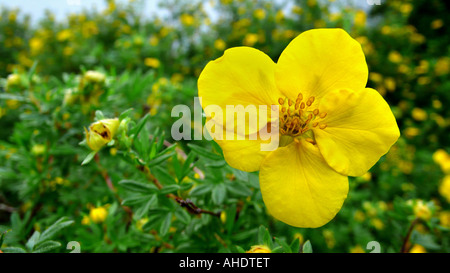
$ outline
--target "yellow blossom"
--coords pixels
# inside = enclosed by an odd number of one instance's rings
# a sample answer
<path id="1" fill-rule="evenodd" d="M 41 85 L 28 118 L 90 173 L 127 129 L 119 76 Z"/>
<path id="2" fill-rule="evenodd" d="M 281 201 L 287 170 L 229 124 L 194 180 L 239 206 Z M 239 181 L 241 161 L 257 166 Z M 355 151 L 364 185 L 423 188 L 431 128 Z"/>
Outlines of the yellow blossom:
<path id="1" fill-rule="evenodd" d="M 446 57 L 442 57 L 441 59 L 440 57 L 436 63 L 434 70 L 436 74 L 436 75 L 440 76 L 441 75 L 446 75 L 449 73 L 450 69 L 450 58 Z"/>
<path id="2" fill-rule="evenodd" d="M 269 247 L 264 245 L 255 245 L 253 246 L 252 246 L 250 250 L 246 251 L 246 253 L 271 253 L 271 251 Z"/>
<path id="3" fill-rule="evenodd" d="M 266 17 L 266 13 L 265 10 L 261 9 L 256 9 L 253 14 L 254 17 L 260 20 L 262 20 Z"/>
<path id="4" fill-rule="evenodd" d="M 334 248 L 334 247 L 336 243 L 335 236 L 334 238 L 334 233 L 330 230 L 325 230 L 322 232 L 324 239 L 325 237 L 325 242 L 328 248 L 330 249 Z"/>
<path id="5" fill-rule="evenodd" d="M 433 29 L 437 29 L 441 28 L 444 24 L 443 20 L 441 19 L 436 19 L 432 21 L 431 24 L 431 28 Z"/>
<path id="6" fill-rule="evenodd" d="M 255 126 L 245 126 L 245 140 L 214 139 L 222 148 L 225 159 L 230 166 L 248 172 L 259 171 L 260 184 L 263 200 L 270 214 L 279 220 L 296 227 L 320 227 L 327 223 L 337 214 L 348 194 L 348 176 L 363 176 L 397 140 L 400 134 L 395 118 L 387 103 L 375 89 L 367 88 L 368 70 L 364 54 L 359 43 L 341 29 L 315 29 L 304 32 L 295 38 L 284 50 L 276 63 L 261 51 L 248 47 L 239 47 L 227 49 L 222 57 L 207 64 L 198 80 L 198 90 L 204 110 L 210 105 L 220 106 L 226 118 L 226 105 L 270 105 L 279 105 L 279 125 L 277 131 L 280 141 L 273 151 L 262 150 L 260 145 L 268 142 L 258 137 L 250 141 L 249 136 L 264 130 Z M 224 121 L 205 110 L 207 120 L 222 127 L 238 139 L 233 119 Z"/>
<path id="7" fill-rule="evenodd" d="M 428 220 L 431 218 L 432 214 L 432 213 L 428 205 L 421 200 L 417 200 L 414 205 L 413 207 L 413 211 L 416 217 L 417 217 L 424 220 Z"/>
<path id="8" fill-rule="evenodd" d="M 393 63 L 400 63 L 402 60 L 402 55 L 397 51 L 391 51 L 388 56 L 389 61 L 391 61 Z"/>
<path id="9" fill-rule="evenodd" d="M 363 222 L 365 220 L 365 216 L 364 212 L 360 210 L 356 210 L 354 214 L 354 219 L 359 222 Z"/>
<path id="10" fill-rule="evenodd" d="M 414 127 L 409 127 L 407 128 L 403 131 L 406 137 L 407 136 L 408 138 L 412 138 L 419 135 L 420 134 L 420 130 L 418 128 Z"/>
<path id="11" fill-rule="evenodd" d="M 439 215 L 440 225 L 445 227 L 450 228 L 450 211 L 441 211 Z"/>
<path id="12" fill-rule="evenodd" d="M 218 39 L 214 42 L 214 46 L 217 50 L 222 51 L 226 48 L 226 44 L 225 41 L 219 38 L 220 39 Z"/>
<path id="13" fill-rule="evenodd" d="M 16 87 L 21 85 L 21 80 L 20 75 L 16 74 L 9 74 L 6 81 L 6 91 L 10 91 L 8 90 L 12 88 L 10 87 Z"/>
<path id="14" fill-rule="evenodd" d="M 96 83 L 104 83 L 106 79 L 106 78 L 105 74 L 102 73 L 97 71 L 89 70 L 84 74 L 84 78 L 89 82 Z"/>
<path id="15" fill-rule="evenodd" d="M 93 123 L 89 127 L 89 131 L 86 130 L 86 138 L 87 144 L 92 150 L 97 151 L 101 149 L 105 145 L 111 141 L 115 135 L 119 126 L 119 119 L 104 119 Z"/>
<path id="16" fill-rule="evenodd" d="M 220 214 L 220 219 L 223 224 L 225 224 L 227 217 L 227 215 L 225 211 L 222 211 Z"/>
<path id="17" fill-rule="evenodd" d="M 419 121 L 423 121 L 427 119 L 428 115 L 427 116 L 427 112 L 420 108 L 415 107 L 412 111 L 412 116 L 415 120 Z"/>
<path id="18" fill-rule="evenodd" d="M 44 154 L 46 150 L 46 146 L 42 144 L 37 144 L 33 145 L 33 146 L 31 150 L 31 153 L 35 155 L 40 155 Z"/>
<path id="19" fill-rule="evenodd" d="M 105 207 L 101 206 L 101 207 L 90 208 L 89 218 L 95 223 L 99 223 L 104 222 L 108 214 L 108 213 Z"/>
<path id="20" fill-rule="evenodd" d="M 425 253 L 427 252 L 426 249 L 422 246 L 418 244 L 416 244 L 410 249 L 409 253 Z"/>
<path id="21" fill-rule="evenodd" d="M 149 67 L 156 68 L 158 68 L 160 65 L 160 61 L 156 58 L 145 58 L 144 60 L 144 64 Z"/>
<path id="22" fill-rule="evenodd" d="M 183 14 L 180 16 L 180 20 L 183 25 L 188 26 L 192 26 L 194 24 L 195 20 L 195 19 L 192 15 L 188 14 Z"/>
<path id="23" fill-rule="evenodd" d="M 371 225 L 375 227 L 377 230 L 381 230 L 384 229 L 384 223 L 380 220 L 382 219 L 376 218 L 372 219 L 371 220 Z"/>
<path id="24" fill-rule="evenodd" d="M 350 249 L 350 253 L 365 253 L 365 250 L 359 245 L 357 245 L 351 248 Z"/>
<path id="25" fill-rule="evenodd" d="M 449 204 L 450 202 L 450 175 L 446 175 L 443 180 L 440 186 L 439 187 L 439 193 L 446 199 Z"/>
<path id="26" fill-rule="evenodd" d="M 304 238 L 302 234 L 297 232 L 298 233 L 295 233 L 293 237 L 295 238 L 293 239 L 299 239 L 299 243 L 302 244 L 303 244 L 304 240 Z"/>
<path id="27" fill-rule="evenodd" d="M 63 42 L 70 39 L 72 36 L 72 31 L 69 29 L 65 29 L 61 31 L 57 34 L 57 40 L 61 42 Z"/>
<path id="28" fill-rule="evenodd" d="M 258 43 L 259 36 L 258 38 L 258 34 L 252 33 L 247 33 L 244 39 L 244 45 L 249 46 L 253 46 L 257 41 Z"/>
<path id="29" fill-rule="evenodd" d="M 89 225 L 91 221 L 89 217 L 87 215 L 83 216 L 83 217 L 81 221 L 81 224 L 84 225 Z"/>
<path id="30" fill-rule="evenodd" d="M 358 10 L 355 15 L 354 20 L 354 24 L 359 27 L 363 27 L 366 23 L 366 14 L 364 10 Z"/>

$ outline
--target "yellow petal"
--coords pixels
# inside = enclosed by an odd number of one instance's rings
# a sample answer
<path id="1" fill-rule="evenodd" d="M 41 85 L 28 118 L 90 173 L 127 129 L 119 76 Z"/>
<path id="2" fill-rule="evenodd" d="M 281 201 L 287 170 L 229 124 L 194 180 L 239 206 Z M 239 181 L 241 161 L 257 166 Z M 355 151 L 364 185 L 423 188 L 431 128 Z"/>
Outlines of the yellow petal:
<path id="1" fill-rule="evenodd" d="M 348 35 L 343 29 L 313 29 L 302 33 L 293 40 L 289 44 L 282 53 L 276 66 L 275 76 L 277 85 L 280 91 L 288 97 L 292 99 L 296 98 L 298 93 L 302 92 L 303 96 L 307 98 L 314 95 L 318 99 L 328 92 L 340 88 L 349 88 L 353 90 L 362 90 L 366 85 L 368 77 L 368 70 L 364 54 L 359 43 Z"/>
<path id="2" fill-rule="evenodd" d="M 275 63 L 267 55 L 260 51 L 249 47 L 235 47 L 225 51 L 223 56 L 215 60 L 208 63 L 199 77 L 198 84 L 198 93 L 201 100 L 201 104 L 207 117 L 212 117 L 218 124 L 224 124 L 222 117 L 216 118 L 205 108 L 211 105 L 218 105 L 223 111 L 223 118 L 226 118 L 226 105 L 234 106 L 241 105 L 245 107 L 251 105 L 255 105 L 259 114 L 258 106 L 276 104 L 280 94 L 277 90 L 274 78 Z M 227 119 L 227 128 L 233 128 L 229 124 L 233 122 L 233 119 Z M 248 133 L 253 133 L 259 130 L 253 127 Z"/>
<path id="3" fill-rule="evenodd" d="M 320 151 L 328 164 L 338 172 L 344 175 L 355 176 L 360 176 L 366 173 L 390 148 L 397 140 L 400 134 L 395 118 L 389 106 L 379 93 L 375 90 L 367 88 L 364 91 L 356 92 L 346 89 L 337 90 L 330 93 L 321 100 L 319 108 L 321 112 L 326 112 L 327 116 L 319 122 L 328 126 L 324 129 L 320 129 L 318 125 L 313 131 Z"/>
<path id="4" fill-rule="evenodd" d="M 268 145 L 273 139 L 269 139 L 263 140 L 260 133 L 255 133 L 246 136 L 245 135 L 246 139 L 237 139 L 237 134 L 232 135 L 234 140 L 227 139 L 225 140 L 214 139 L 217 143 L 222 149 L 225 161 L 232 167 L 246 172 L 251 172 L 258 171 L 263 160 L 271 151 L 263 150 L 262 145 Z M 224 139 L 225 137 L 226 131 L 224 131 Z M 266 128 L 261 129 L 266 131 Z"/>
<path id="5" fill-rule="evenodd" d="M 265 204 L 272 215 L 279 220 L 296 227 L 319 227 L 329 222 L 338 212 L 347 196 L 348 190 L 348 181 L 347 177 L 341 175 L 328 166 L 322 157 L 317 147 L 303 140 L 299 143 L 294 142 L 287 146 L 280 148 L 268 155 L 261 165 L 260 176 L 260 185 L 263 198 Z"/>

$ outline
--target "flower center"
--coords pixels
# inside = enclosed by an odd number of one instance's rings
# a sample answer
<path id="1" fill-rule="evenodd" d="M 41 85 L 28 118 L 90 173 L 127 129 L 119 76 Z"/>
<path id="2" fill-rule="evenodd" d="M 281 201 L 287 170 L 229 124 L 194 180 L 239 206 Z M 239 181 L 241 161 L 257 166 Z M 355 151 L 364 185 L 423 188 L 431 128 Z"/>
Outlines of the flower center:
<path id="1" fill-rule="evenodd" d="M 319 109 L 314 107 L 315 97 L 311 96 L 305 101 L 302 93 L 299 93 L 295 101 L 288 98 L 279 98 L 278 102 L 280 106 L 279 114 L 280 124 L 280 132 L 282 136 L 287 136 L 298 142 L 298 137 L 305 137 L 305 140 L 311 143 L 315 144 L 314 136 L 310 129 L 313 127 L 317 127 L 324 130 L 327 126 L 322 120 L 327 116 L 327 112 L 320 112 Z"/>

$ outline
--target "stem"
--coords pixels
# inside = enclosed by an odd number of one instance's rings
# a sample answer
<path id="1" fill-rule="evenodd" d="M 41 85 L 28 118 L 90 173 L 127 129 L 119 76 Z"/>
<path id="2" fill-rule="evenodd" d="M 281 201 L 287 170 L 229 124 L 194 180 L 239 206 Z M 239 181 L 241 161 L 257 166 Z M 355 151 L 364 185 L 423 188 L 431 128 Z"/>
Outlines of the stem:
<path id="1" fill-rule="evenodd" d="M 420 218 L 415 218 L 411 223 L 408 230 L 407 234 L 403 242 L 402 248 L 401 249 L 401 253 L 407 253 L 407 249 L 410 238 L 413 230 L 415 226 L 420 220 Z"/>

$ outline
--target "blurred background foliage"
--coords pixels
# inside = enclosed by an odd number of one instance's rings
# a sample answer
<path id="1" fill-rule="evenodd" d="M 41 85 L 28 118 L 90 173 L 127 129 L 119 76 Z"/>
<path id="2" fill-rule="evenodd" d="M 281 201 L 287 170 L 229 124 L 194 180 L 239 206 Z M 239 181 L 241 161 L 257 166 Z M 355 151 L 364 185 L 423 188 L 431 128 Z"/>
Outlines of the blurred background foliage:
<path id="1" fill-rule="evenodd" d="M 160 3 L 161 16 L 143 16 L 141 1 L 117 2 L 109 0 L 105 11 L 85 10 L 58 21 L 50 11 L 35 25 L 19 10 L 0 7 L 0 26 L 0 251 L 5 252 L 69 252 L 65 245 L 71 241 L 79 241 L 82 252 L 237 252 L 250 251 L 298 252 L 330 252 L 370 252 L 369 241 L 379 241 L 382 252 L 450 252 L 450 168 L 449 141 L 450 57 L 449 2 L 435 0 L 398 1 L 381 1 L 381 5 L 355 4 L 350 1 L 308 1 L 227 0 L 195 1 L 167 0 Z M 397 119 L 402 135 L 392 149 L 363 177 L 350 178 L 350 193 L 342 209 L 330 223 L 318 229 L 293 228 L 272 218 L 266 211 L 259 189 L 257 173 L 246 173 L 230 168 L 223 159 L 219 146 L 209 141 L 183 141 L 176 143 L 170 136 L 170 128 L 177 117 L 170 117 L 173 105 L 186 104 L 193 109 L 197 77 L 207 62 L 222 55 L 226 48 L 243 45 L 258 48 L 276 60 L 290 41 L 304 30 L 324 27 L 342 27 L 363 46 L 370 72 L 368 86 L 375 88 L 389 103 Z M 122 126 L 114 140 L 97 153 L 91 153 L 85 142 L 85 129 L 95 120 L 118 117 Z M 92 161 L 81 166 L 86 157 Z"/>

